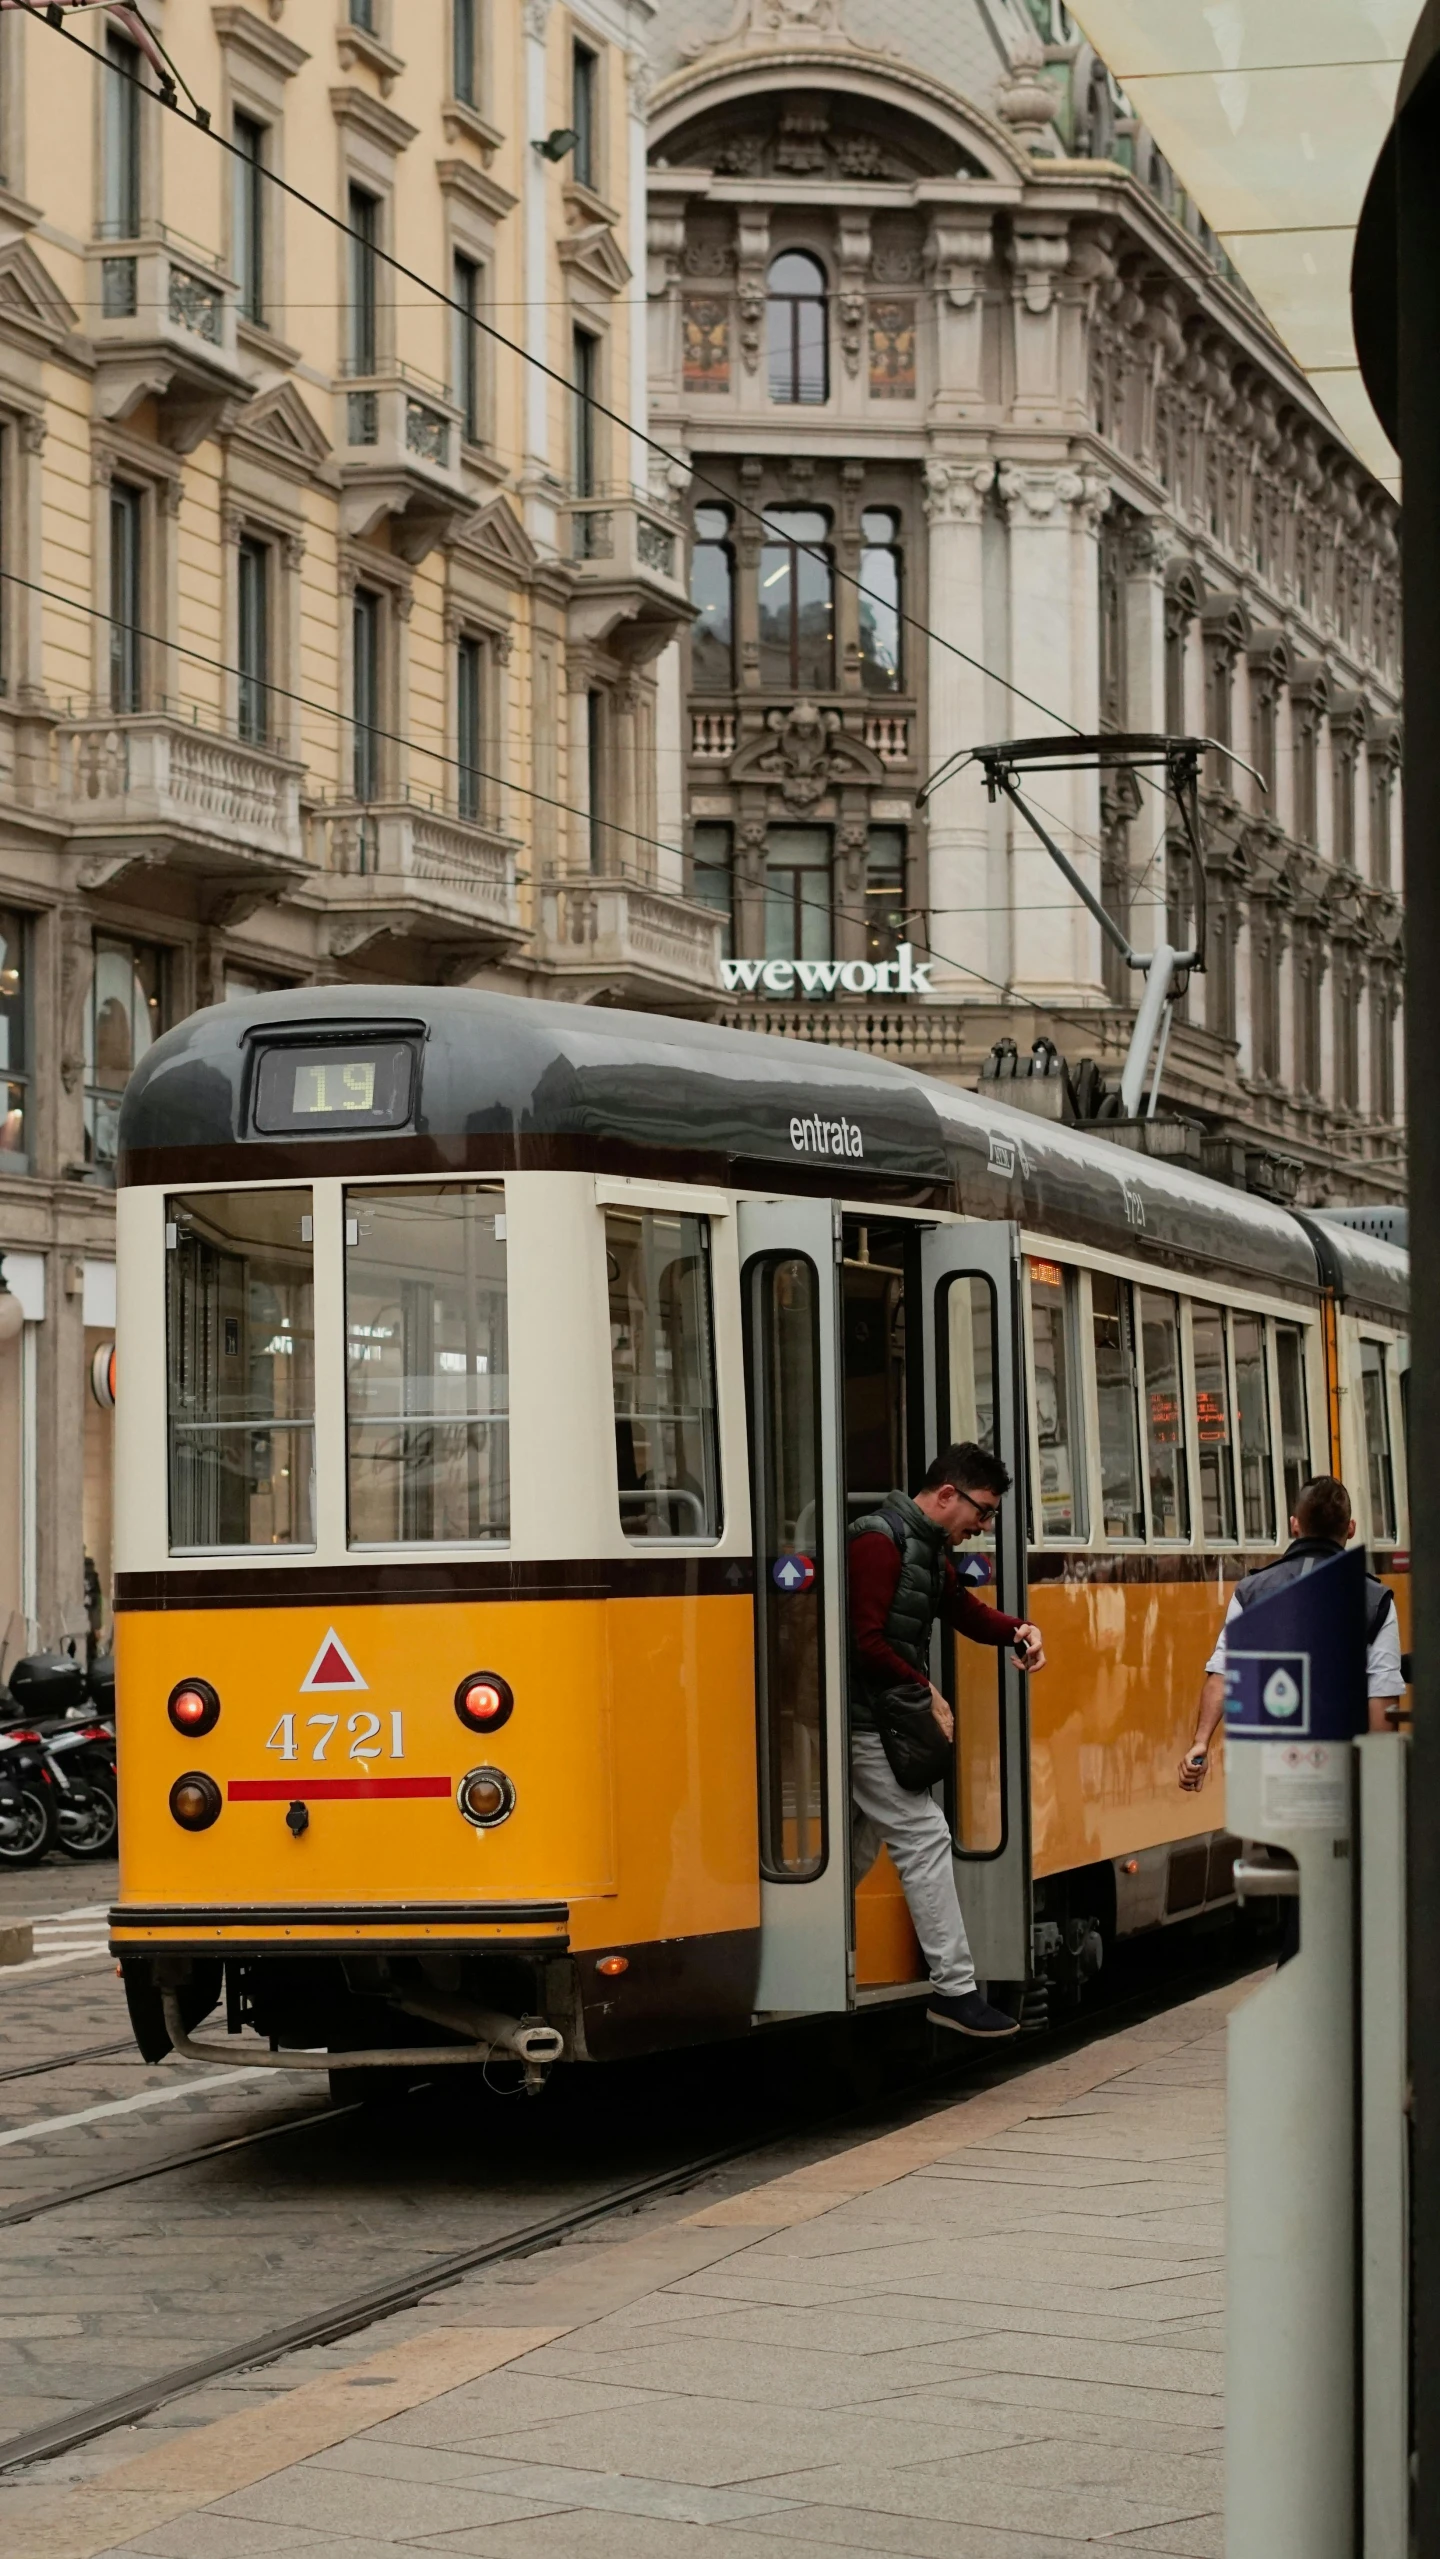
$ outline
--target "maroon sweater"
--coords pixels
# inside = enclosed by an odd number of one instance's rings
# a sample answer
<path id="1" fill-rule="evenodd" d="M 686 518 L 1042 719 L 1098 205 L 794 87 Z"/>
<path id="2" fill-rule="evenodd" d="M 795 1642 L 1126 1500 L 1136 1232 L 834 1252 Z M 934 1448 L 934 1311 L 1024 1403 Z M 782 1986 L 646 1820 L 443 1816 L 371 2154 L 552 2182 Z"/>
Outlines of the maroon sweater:
<path id="1" fill-rule="evenodd" d="M 855 1537 L 848 1550 L 850 1628 L 858 1653 L 873 1677 L 886 1685 L 913 1684 L 917 1673 L 886 1641 L 886 1627 L 901 1573 L 901 1552 L 893 1539 L 881 1530 Z M 1012 1641 L 1021 1621 L 989 1606 L 957 1579 L 951 1559 L 946 1556 L 940 1614 L 943 1623 L 979 1644 L 1000 1647 Z"/>

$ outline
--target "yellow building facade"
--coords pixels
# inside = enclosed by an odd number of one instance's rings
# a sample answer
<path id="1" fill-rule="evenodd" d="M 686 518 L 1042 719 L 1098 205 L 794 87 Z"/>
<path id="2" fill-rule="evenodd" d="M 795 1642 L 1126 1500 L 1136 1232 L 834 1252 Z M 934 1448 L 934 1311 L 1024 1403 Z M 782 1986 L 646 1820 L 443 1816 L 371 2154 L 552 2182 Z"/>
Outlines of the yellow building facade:
<path id="1" fill-rule="evenodd" d="M 116 1120 L 126 1077 L 159 1031 L 230 992 L 322 982 L 463 982 L 700 1012 L 716 1003 L 719 923 L 691 900 L 660 814 L 656 666 L 690 610 L 676 497 L 626 423 L 645 421 L 643 0 L 258 0 L 166 0 L 147 14 L 213 130 L 165 107 L 151 65 L 101 8 L 67 18 L 70 35 L 14 11 L 0 17 L 0 1007 L 9 1103 L 0 1131 L 0 1252 L 23 1318 L 0 1344 L 0 1632 L 6 1655 L 108 1622 L 108 1352 L 113 1324 L 112 1189 Z"/>

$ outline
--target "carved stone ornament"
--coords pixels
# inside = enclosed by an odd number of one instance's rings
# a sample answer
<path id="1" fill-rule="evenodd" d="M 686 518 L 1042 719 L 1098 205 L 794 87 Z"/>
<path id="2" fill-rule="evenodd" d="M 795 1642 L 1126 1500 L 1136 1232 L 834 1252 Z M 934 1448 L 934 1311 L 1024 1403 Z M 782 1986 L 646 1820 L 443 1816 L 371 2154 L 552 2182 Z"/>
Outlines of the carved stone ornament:
<path id="1" fill-rule="evenodd" d="M 1061 522 L 1072 508 L 1086 530 L 1095 533 L 1112 500 L 1109 486 L 1096 475 L 1069 469 L 1021 469 L 1009 464 L 1001 464 L 996 486 L 1012 527 L 1039 526 Z"/>
<path id="2" fill-rule="evenodd" d="M 528 40 L 544 44 L 552 0 L 524 0 L 523 17 L 524 33 Z"/>
<path id="3" fill-rule="evenodd" d="M 1051 134 L 1059 101 L 1058 92 L 1045 76 L 1045 54 L 1037 34 L 1026 31 L 1010 41 L 1011 70 L 996 88 L 995 113 L 1010 128 L 1016 142 L 1028 152 L 1044 145 Z"/>
<path id="4" fill-rule="evenodd" d="M 843 25 L 844 0 L 738 0 L 730 21 L 718 38 L 708 38 L 683 49 L 681 59 L 689 61 L 706 51 L 764 43 L 779 37 L 794 36 L 849 46 L 854 41 Z"/>
<path id="5" fill-rule="evenodd" d="M 996 473 L 992 461 L 979 465 L 933 458 L 924 465 L 925 511 L 931 523 L 977 525 L 983 516 L 985 505 L 995 485 Z"/>
<path id="6" fill-rule="evenodd" d="M 886 771 L 878 755 L 843 730 L 839 713 L 803 699 L 788 709 L 774 708 L 766 715 L 766 735 L 752 740 L 740 749 L 731 765 L 731 781 L 761 780 L 775 787 L 788 808 L 811 811 L 832 788 L 845 784 L 882 784 Z"/>

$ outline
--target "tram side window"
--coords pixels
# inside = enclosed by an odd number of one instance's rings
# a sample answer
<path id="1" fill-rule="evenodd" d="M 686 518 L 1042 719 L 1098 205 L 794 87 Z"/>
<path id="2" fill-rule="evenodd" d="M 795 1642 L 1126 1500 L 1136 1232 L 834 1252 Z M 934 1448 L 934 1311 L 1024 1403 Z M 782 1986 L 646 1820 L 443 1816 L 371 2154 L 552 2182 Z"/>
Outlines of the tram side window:
<path id="1" fill-rule="evenodd" d="M 470 1541 L 505 1536 L 509 1523 L 507 1272 L 503 1190 L 453 1184 L 347 1190 L 345 1203 L 347 1455 L 350 1540 L 358 1546 Z"/>
<path id="2" fill-rule="evenodd" d="M 175 1196 L 166 1203 L 167 1363 L 170 1541 L 173 1552 L 308 1546 L 314 1543 L 314 1348 L 312 1195 L 308 1189 L 244 1190 Z"/>
<path id="3" fill-rule="evenodd" d="M 1301 1328 L 1278 1323 L 1275 1336 L 1282 1437 L 1282 1465 L 1286 1518 L 1293 1516 L 1300 1490 L 1310 1473 L 1309 1430 L 1305 1370 L 1305 1340 Z"/>
<path id="4" fill-rule="evenodd" d="M 1103 1527 L 1106 1538 L 1139 1540 L 1145 1532 L 1141 1499 L 1133 1300 L 1130 1285 L 1109 1274 L 1096 1272 L 1092 1278 L 1092 1313 L 1099 1425 Z"/>
<path id="5" fill-rule="evenodd" d="M 1203 1530 L 1207 1542 L 1233 1542 L 1236 1535 L 1234 1453 L 1225 1314 L 1222 1308 L 1196 1303 L 1192 1310 L 1197 1439 Z"/>
<path id="6" fill-rule="evenodd" d="M 748 1305 L 755 1510 L 757 1675 L 759 1692 L 761 1865 L 768 1878 L 800 1881 L 820 1873 L 826 1854 L 823 1748 L 824 1630 L 820 1523 L 821 1477 L 818 1292 L 815 1270 L 806 1258 L 765 1258 L 750 1267 Z"/>
<path id="7" fill-rule="evenodd" d="M 1139 1293 L 1144 1367 L 1148 1469 L 1152 1536 L 1170 1541 L 1185 1538 L 1190 1532 L 1189 1492 L 1180 1355 L 1179 1306 L 1175 1297 L 1146 1289 Z"/>
<path id="8" fill-rule="evenodd" d="M 1376 1340 L 1363 1338 L 1359 1345 L 1362 1400 L 1370 1510 L 1370 1540 L 1376 1544 L 1394 1544 L 1397 1532 L 1393 1458 L 1391 1443 L 1386 1345 Z"/>
<path id="9" fill-rule="evenodd" d="M 1232 1321 L 1239 1441 L 1243 1532 L 1246 1543 L 1274 1542 L 1275 1533 L 1274 1488 L 1267 1353 L 1264 1320 L 1256 1315 L 1235 1314 Z"/>
<path id="10" fill-rule="evenodd" d="M 1079 1400 L 1079 1373 L 1074 1344 L 1075 1275 L 1053 1262 L 1031 1259 L 1029 1270 L 1034 1389 L 1039 1458 L 1038 1503 L 1042 1538 L 1075 1539 L 1086 1534 L 1083 1464 L 1084 1429 Z"/>
<path id="11" fill-rule="evenodd" d="M 658 1210 L 607 1210 L 605 1224 L 618 1492 L 623 1530 L 629 1539 L 714 1538 L 720 1530 L 716 1389 L 709 1268 L 709 1220 Z"/>

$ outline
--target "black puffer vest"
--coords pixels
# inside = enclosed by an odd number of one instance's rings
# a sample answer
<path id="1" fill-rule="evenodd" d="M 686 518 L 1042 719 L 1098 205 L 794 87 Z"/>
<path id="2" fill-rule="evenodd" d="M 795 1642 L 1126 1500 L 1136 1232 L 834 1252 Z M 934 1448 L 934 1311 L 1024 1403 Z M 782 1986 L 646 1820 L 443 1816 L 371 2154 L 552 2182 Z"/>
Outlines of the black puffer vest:
<path id="1" fill-rule="evenodd" d="M 850 1529 L 850 1539 L 879 1532 L 900 1547 L 901 1569 L 885 1628 L 886 1640 L 901 1658 L 913 1666 L 921 1683 L 930 1681 L 930 1635 L 941 1605 L 948 1540 L 944 1531 L 929 1520 L 906 1493 L 895 1490 L 880 1509 L 857 1520 Z M 870 1675 L 852 1647 L 850 1681 L 850 1713 L 852 1729 L 877 1729 L 869 1698 Z"/>
<path id="2" fill-rule="evenodd" d="M 1238 1584 L 1235 1596 L 1242 1611 L 1312 1571 L 1319 1564 L 1331 1561 L 1345 1549 L 1331 1541 L 1313 1537 L 1294 1540 L 1283 1556 L 1274 1563 L 1247 1576 Z M 1394 1603 L 1390 1589 L 1369 1572 L 1366 1577 L 1366 1644 L 1373 1643 Z"/>

